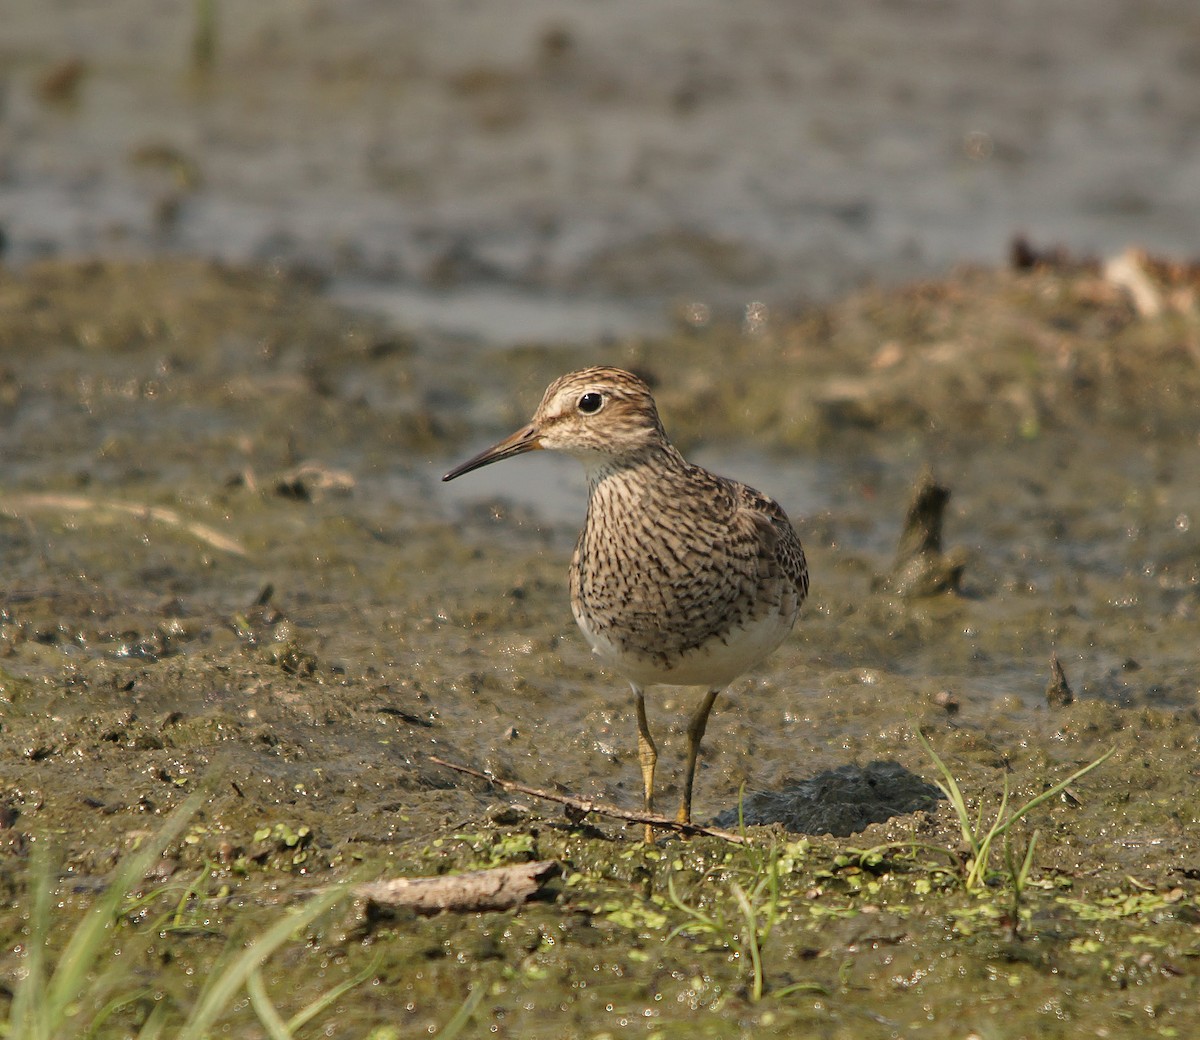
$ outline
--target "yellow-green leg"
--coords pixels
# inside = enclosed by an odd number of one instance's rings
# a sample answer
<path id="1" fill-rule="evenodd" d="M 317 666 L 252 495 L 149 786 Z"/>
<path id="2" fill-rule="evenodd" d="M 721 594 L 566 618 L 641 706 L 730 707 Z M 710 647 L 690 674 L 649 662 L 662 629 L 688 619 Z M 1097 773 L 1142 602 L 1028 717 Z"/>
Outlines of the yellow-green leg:
<path id="1" fill-rule="evenodd" d="M 631 684 L 636 699 L 639 761 L 642 771 L 644 794 L 644 809 L 647 814 L 653 813 L 653 787 L 657 756 L 657 750 L 650 733 L 646 714 L 643 690 L 636 685 Z M 652 845 L 655 840 L 652 826 L 648 822 L 645 826 L 645 842 Z"/>
<path id="2" fill-rule="evenodd" d="M 684 788 L 681 805 L 677 814 L 677 820 L 682 823 L 690 823 L 693 787 L 699 749 L 713 705 L 721 689 L 710 689 L 689 722 L 687 733 L 688 748 Z"/>

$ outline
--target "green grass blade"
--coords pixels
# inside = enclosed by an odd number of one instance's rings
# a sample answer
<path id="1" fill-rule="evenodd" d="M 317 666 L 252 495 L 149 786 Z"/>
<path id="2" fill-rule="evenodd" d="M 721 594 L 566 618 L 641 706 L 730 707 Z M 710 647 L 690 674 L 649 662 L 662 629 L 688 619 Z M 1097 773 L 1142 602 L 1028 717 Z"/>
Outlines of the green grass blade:
<path id="1" fill-rule="evenodd" d="M 749 953 L 752 965 L 752 1001 L 757 1002 L 762 999 L 764 981 L 761 951 L 759 941 L 757 915 L 743 888 L 735 882 L 731 882 L 730 887 L 744 920 L 744 938 L 741 944 L 743 951 Z"/>
<path id="2" fill-rule="evenodd" d="M 158 1002 L 137 1035 L 137 1040 L 158 1040 L 162 1035 L 167 1012 L 167 1002 L 163 1000 Z"/>
<path id="3" fill-rule="evenodd" d="M 435 1040 L 454 1040 L 467 1024 L 485 995 L 485 987 L 480 983 L 470 991 L 467 997 L 456 1013 L 436 1035 Z"/>
<path id="4" fill-rule="evenodd" d="M 91 1021 L 84 1036 L 85 1040 L 90 1040 L 100 1034 L 101 1028 L 110 1017 L 126 1007 L 152 994 L 152 990 L 146 986 L 130 992 L 120 993 L 112 998 Z"/>
<path id="5" fill-rule="evenodd" d="M 32 898 L 29 922 L 29 935 L 26 944 L 25 975 L 16 985 L 10 1012 L 10 1035 L 28 1040 L 48 1040 L 52 1033 L 52 1028 L 46 1017 L 46 1006 L 42 997 L 45 991 L 45 947 L 50 931 L 50 908 L 53 884 L 51 877 L 50 856 L 44 844 L 37 844 L 34 848 L 30 870 L 30 887 Z"/>
<path id="6" fill-rule="evenodd" d="M 188 798 L 168 819 L 162 828 L 148 839 L 138 852 L 123 859 L 102 896 L 96 901 L 73 933 L 57 964 L 45 992 L 45 1010 L 52 1024 L 51 1033 L 55 1032 L 65 1017 L 69 1007 L 88 987 L 88 975 L 97 960 L 116 921 L 121 905 L 128 895 L 141 881 L 174 838 L 182 831 L 201 803 L 203 795 L 198 793 Z"/>
<path id="7" fill-rule="evenodd" d="M 1003 832 L 1007 810 L 1011 794 L 1009 778 L 1009 774 L 1006 768 L 1002 776 L 1002 790 L 1000 804 L 997 810 L 995 818 L 989 828 L 985 838 L 989 846 L 994 838 Z M 981 798 L 980 803 L 980 821 L 982 825 L 983 807 Z"/>
<path id="8" fill-rule="evenodd" d="M 185 924 L 184 915 L 187 904 L 193 897 L 198 896 L 203 882 L 209 877 L 212 869 L 212 864 L 206 860 L 204 866 L 184 889 L 171 914 L 171 927 L 177 929 L 183 928 Z"/>
<path id="9" fill-rule="evenodd" d="M 673 875 L 668 875 L 668 895 L 673 905 L 689 917 L 704 929 L 716 932 L 718 927 L 716 919 L 683 902 L 678 895 L 674 885 Z"/>
<path id="10" fill-rule="evenodd" d="M 1012 825 L 1035 808 L 1059 794 L 1077 780 L 1102 765 L 1116 750 L 1115 745 L 1097 759 L 1077 770 L 1065 779 L 1023 805 L 1008 819 L 998 833 L 1002 833 Z"/>
<path id="11" fill-rule="evenodd" d="M 383 960 L 382 952 L 365 968 L 354 976 L 329 990 L 291 1017 L 287 1023 L 288 1030 L 295 1033 L 315 1017 L 323 1012 L 348 991 L 355 988 L 374 976 L 377 972 Z"/>
<path id="12" fill-rule="evenodd" d="M 1006 771 L 1003 777 L 1001 800 L 994 821 L 981 839 L 977 837 L 977 853 L 966 878 L 965 886 L 970 892 L 986 885 L 988 878 L 992 846 L 996 837 L 1004 832 L 1006 828 L 1005 816 L 1010 796 L 1009 779 Z M 978 820 L 978 826 L 982 828 L 983 807 L 981 798 Z"/>
<path id="13" fill-rule="evenodd" d="M 779 872 L 779 860 L 777 843 L 773 841 L 770 852 L 770 863 L 766 880 L 767 896 L 767 904 L 761 936 L 761 942 L 766 943 L 777 921 L 780 901 Z"/>
<path id="14" fill-rule="evenodd" d="M 976 829 L 972 827 L 969 811 L 964 798 L 957 782 L 946 764 L 933 748 L 931 744 L 918 726 L 915 733 L 926 752 L 943 778 L 937 785 L 950 801 L 958 820 L 964 841 L 971 850 L 973 855 L 978 859 L 978 844 L 976 834 Z"/>
<path id="15" fill-rule="evenodd" d="M 256 966 L 246 978 L 246 989 L 251 1005 L 271 1040 L 294 1040 L 293 1035 L 268 996 L 262 976 L 260 966 Z"/>
<path id="16" fill-rule="evenodd" d="M 297 913 L 285 916 L 254 941 L 222 969 L 213 975 L 176 1040 L 200 1040 L 205 1037 L 211 1026 L 231 1005 L 236 994 L 245 986 L 249 976 L 290 939 L 296 930 L 303 928 L 351 894 L 353 889 L 349 885 L 338 888 L 332 888 L 315 897 Z"/>
<path id="17" fill-rule="evenodd" d="M 821 983 L 810 981 L 800 981 L 771 992 L 776 1000 L 782 999 L 795 993 L 802 992 L 828 996 L 831 991 Z"/>
<path id="18" fill-rule="evenodd" d="M 1034 854 L 1035 849 L 1039 838 L 1040 832 L 1036 829 L 1031 836 L 1018 875 L 1019 886 L 1024 887 L 1031 871 Z"/>

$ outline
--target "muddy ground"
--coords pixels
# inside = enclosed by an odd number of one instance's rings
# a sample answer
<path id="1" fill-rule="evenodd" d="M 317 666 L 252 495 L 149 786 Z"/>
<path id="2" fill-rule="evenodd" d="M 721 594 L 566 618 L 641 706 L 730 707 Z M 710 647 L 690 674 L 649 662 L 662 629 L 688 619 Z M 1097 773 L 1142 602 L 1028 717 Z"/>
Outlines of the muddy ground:
<path id="1" fill-rule="evenodd" d="M 657 339 L 493 350 L 393 329 L 332 307 L 311 279 L 195 261 L 48 264 L 0 276 L 0 878 L 10 898 L 0 916 L 9 985 L 19 978 L 31 848 L 46 842 L 59 861 L 57 946 L 120 857 L 197 788 L 204 805 L 157 873 L 165 891 L 115 928 L 116 990 L 132 998 L 100 1031 L 121 1036 L 164 1000 L 182 1016 L 221 952 L 261 932 L 293 902 L 326 884 L 552 858 L 563 866 L 541 901 L 508 913 L 375 918 L 346 903 L 267 967 L 266 988 L 286 1012 L 364 970 L 368 973 L 316 1023 L 330 1036 L 434 1034 L 482 986 L 464 1036 L 1190 1036 L 1200 1029 L 1200 861 L 1195 793 L 1200 683 L 1200 321 L 1192 272 L 1140 268 L 1139 297 L 1087 265 L 1051 264 L 1020 271 L 965 270 L 942 282 L 871 292 L 751 327 L 690 327 Z M 682 449 L 774 494 L 789 508 L 809 552 L 814 591 L 793 639 L 717 703 L 696 788 L 699 816 L 735 821 L 739 800 L 763 822 L 749 851 L 709 838 L 640 845 L 638 830 L 595 818 L 571 823 L 555 808 L 434 766 L 431 753 L 531 784 L 635 807 L 640 787 L 629 693 L 592 662 L 567 610 L 565 567 L 585 503 L 571 460 L 512 461 L 498 484 L 445 494 L 438 475 L 524 420 L 554 376 L 588 362 L 632 366 L 653 380 L 666 426 Z M 1006 785 L 1016 806 L 1113 748 L 1109 761 L 1031 814 L 993 864 L 1002 875 L 1039 835 L 1022 892 L 1003 876 L 977 894 L 962 888 L 963 837 L 948 803 L 928 795 L 938 771 L 915 735 L 922 727 L 974 806 L 994 814 Z M 885 585 L 910 490 L 926 469 L 952 489 L 944 542 L 967 560 L 959 592 L 906 598 Z M 691 691 L 661 690 L 652 700 L 664 802 L 672 801 Z M 758 889 L 755 928 L 739 922 L 736 884 L 751 894 L 774 862 L 779 890 Z M 1051 653 L 1061 659 L 1075 702 L 1047 704 Z M 227 1019 L 239 1037 L 266 1034 L 242 1003 Z"/>

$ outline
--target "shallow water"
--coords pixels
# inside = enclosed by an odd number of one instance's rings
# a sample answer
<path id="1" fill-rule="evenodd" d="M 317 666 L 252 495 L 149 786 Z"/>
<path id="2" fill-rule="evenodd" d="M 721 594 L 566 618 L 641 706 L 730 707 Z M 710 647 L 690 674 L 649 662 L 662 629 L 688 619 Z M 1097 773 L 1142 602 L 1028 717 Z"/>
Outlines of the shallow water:
<path id="1" fill-rule="evenodd" d="M 1200 87 L 1195 5 L 1188 0 L 1092 2 L 1023 2 L 808 4 L 766 0 L 736 6 L 696 0 L 647 7 L 629 0 L 570 9 L 541 1 L 504 9 L 422 0 L 397 7 L 368 0 L 239 6 L 218 3 L 212 64 L 192 60 L 203 4 L 106 3 L 103 12 L 31 0 L 7 4 L 2 69 L 0 213 L 9 257 L 178 253 L 308 267 L 344 280 L 348 299 L 373 298 L 405 327 L 470 332 L 492 342 L 592 337 L 656 328 L 677 304 L 688 314 L 722 314 L 760 300 L 787 310 L 866 280 L 893 282 L 971 261 L 998 262 L 1014 234 L 1110 256 L 1132 243 L 1189 256 L 1200 238 L 1195 103 Z"/>

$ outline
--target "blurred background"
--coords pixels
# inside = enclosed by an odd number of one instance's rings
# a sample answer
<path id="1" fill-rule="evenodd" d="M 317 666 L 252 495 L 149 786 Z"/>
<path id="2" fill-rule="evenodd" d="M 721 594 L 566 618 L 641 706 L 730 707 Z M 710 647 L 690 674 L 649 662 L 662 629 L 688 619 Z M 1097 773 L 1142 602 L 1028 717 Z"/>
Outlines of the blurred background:
<path id="1" fill-rule="evenodd" d="M 1189 257 L 1200 240 L 1200 6 L 1193 0 L 875 0 L 849 5 L 831 0 L 697 0 L 488 3 L 471 0 L 192 0 L 7 0 L 0 35 L 0 225 L 8 264 L 55 256 L 179 253 L 312 269 L 344 300 L 382 311 L 408 328 L 471 334 L 496 343 L 652 332 L 670 317 L 701 325 L 718 315 L 798 306 L 860 284 L 940 274 L 957 262 L 1002 263 L 1013 235 L 1104 257 L 1132 244 Z"/>

